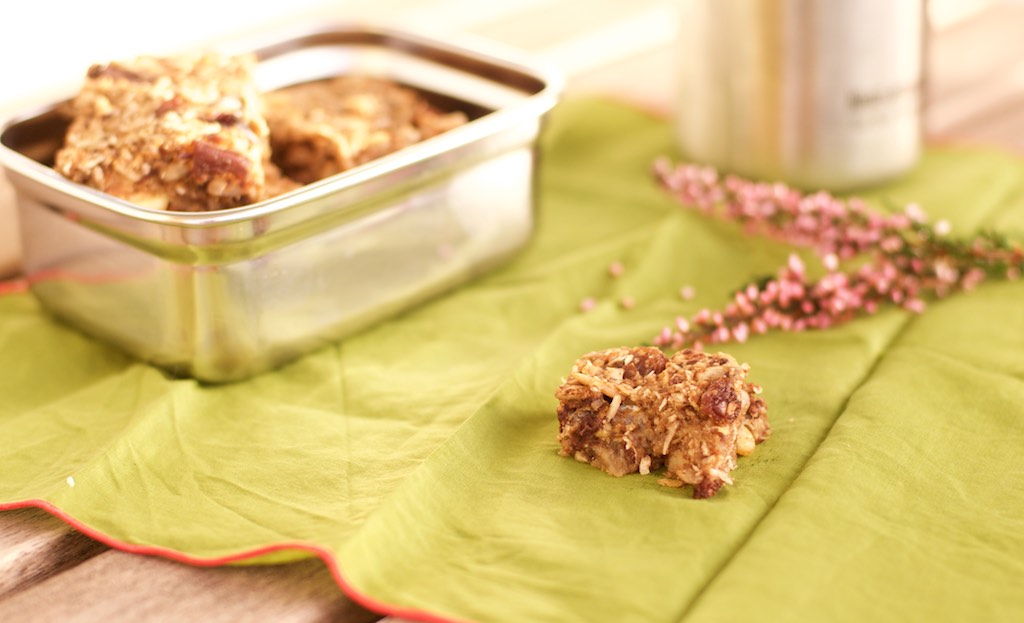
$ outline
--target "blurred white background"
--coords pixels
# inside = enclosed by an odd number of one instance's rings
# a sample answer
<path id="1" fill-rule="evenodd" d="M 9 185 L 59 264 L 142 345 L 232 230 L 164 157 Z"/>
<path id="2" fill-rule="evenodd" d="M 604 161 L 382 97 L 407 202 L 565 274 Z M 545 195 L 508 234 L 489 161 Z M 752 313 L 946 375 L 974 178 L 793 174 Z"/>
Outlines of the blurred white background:
<path id="1" fill-rule="evenodd" d="M 365 18 L 389 20 L 435 31 L 446 29 L 495 33 L 494 25 L 506 18 L 516 27 L 496 34 L 510 34 L 512 43 L 529 47 L 541 44 L 572 73 L 630 53 L 631 31 L 647 31 L 646 42 L 655 46 L 672 36 L 672 5 L 686 0 L 627 2 L 620 0 L 591 0 L 581 3 L 552 0 L 416 0 L 177 0 L 160 4 L 132 0 L 14 0 L 0 10 L 3 30 L 0 36 L 0 110 L 28 98 L 67 90 L 68 85 L 75 85 L 91 63 L 146 53 L 166 53 L 200 46 L 224 37 L 256 32 L 287 23 L 296 23 L 313 18 Z M 1000 0 L 930 0 L 929 10 L 933 28 L 942 29 Z M 565 29 L 567 41 L 552 41 L 544 37 L 538 42 L 527 26 L 513 24 L 521 16 L 533 16 L 539 32 Z M 578 4 L 573 21 L 557 28 L 538 22 L 550 6 L 562 21 L 567 13 L 558 7 Z M 594 33 L 580 32 L 601 15 L 613 18 Z M 603 35 L 609 45 L 589 46 L 587 34 Z M 585 48 L 587 56 L 573 55 L 576 50 Z"/>
<path id="2" fill-rule="evenodd" d="M 0 22 L 4 27 L 0 39 L 0 111 L 32 99 L 47 99 L 50 94 L 67 93 L 69 85 L 74 89 L 91 63 L 145 54 L 157 54 L 196 49 L 226 38 L 236 38 L 309 22 L 314 19 L 366 19 L 434 31 L 474 31 L 480 24 L 499 25 L 508 17 L 542 16 L 548 6 L 580 4 L 563 0 L 252 0 L 178 0 L 162 3 L 139 2 L 135 0 L 14 0 L 0 10 Z M 620 0 L 587 0 L 599 9 L 596 14 L 629 13 L 631 9 Z M 672 0 L 642 0 L 635 5 L 640 13 L 655 4 L 668 10 Z M 515 35 L 526 34 L 515 23 Z"/>
<path id="3" fill-rule="evenodd" d="M 190 48 L 230 32 L 243 32 L 306 12 L 351 3 L 340 0 L 252 0 L 245 2 L 209 0 L 177 0 L 157 3 L 126 0 L 20 0 L 6 3 L 0 14 L 4 26 L 0 35 L 0 105 L 42 91 L 47 91 L 80 79 L 89 65 L 95 62 L 145 53 L 158 53 Z"/>

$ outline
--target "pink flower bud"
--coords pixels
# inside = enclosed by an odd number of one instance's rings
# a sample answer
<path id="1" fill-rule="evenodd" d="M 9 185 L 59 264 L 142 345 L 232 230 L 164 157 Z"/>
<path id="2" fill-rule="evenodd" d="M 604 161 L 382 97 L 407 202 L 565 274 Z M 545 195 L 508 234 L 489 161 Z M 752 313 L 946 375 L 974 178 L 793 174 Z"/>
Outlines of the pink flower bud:
<path id="1" fill-rule="evenodd" d="M 790 254 L 788 260 L 787 265 L 790 271 L 795 274 L 802 277 L 804 275 L 805 267 L 799 256 L 795 254 Z"/>
<path id="2" fill-rule="evenodd" d="M 679 331 L 685 333 L 690 331 L 690 325 L 686 318 L 682 316 L 677 316 L 675 319 L 675 324 Z M 666 327 L 665 331 L 669 330 Z"/>
<path id="3" fill-rule="evenodd" d="M 918 314 L 922 313 L 925 309 L 925 305 L 924 301 L 920 299 L 915 298 L 913 299 L 909 299 L 903 304 L 904 308 L 908 310 Z"/>
<path id="4" fill-rule="evenodd" d="M 923 223 L 927 218 L 924 212 L 918 204 L 914 203 L 910 203 L 905 207 L 904 212 L 909 219 L 916 223 Z"/>

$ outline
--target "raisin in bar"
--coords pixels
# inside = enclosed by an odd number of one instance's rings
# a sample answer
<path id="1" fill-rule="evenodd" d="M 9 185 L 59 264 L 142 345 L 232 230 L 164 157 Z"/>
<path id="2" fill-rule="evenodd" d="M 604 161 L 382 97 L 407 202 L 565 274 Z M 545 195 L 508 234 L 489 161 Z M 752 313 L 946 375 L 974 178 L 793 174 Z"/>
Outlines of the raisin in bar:
<path id="1" fill-rule="evenodd" d="M 416 92 L 387 80 L 358 76 L 343 76 L 327 80 L 300 84 L 269 93 L 264 96 L 264 108 L 270 131 L 274 160 L 289 177 L 303 183 L 310 183 L 377 158 L 465 123 L 467 117 L 461 112 L 443 113 L 432 106 Z"/>
<path id="2" fill-rule="evenodd" d="M 265 198 L 269 157 L 268 129 L 261 110 L 261 100 L 252 77 L 255 57 L 197 54 L 163 58 L 146 56 L 132 60 L 92 66 L 81 90 L 72 103 L 73 118 L 62 149 L 56 155 L 55 169 L 67 177 L 148 208 L 189 211 L 215 210 L 248 204 Z M 276 190 L 290 189 L 283 181 Z"/>
<path id="3" fill-rule="evenodd" d="M 736 465 L 737 455 L 748 455 L 771 434 L 760 388 L 745 381 L 749 367 L 722 353 L 710 354 L 686 349 L 668 358 L 657 347 L 616 348 L 588 354 L 576 361 L 569 376 L 557 390 L 560 453 L 590 464 L 618 477 L 635 472 L 646 474 L 664 467 L 666 477 L 658 482 L 670 486 L 693 485 L 695 499 L 714 495 L 723 484 L 733 484 L 729 474 Z"/>

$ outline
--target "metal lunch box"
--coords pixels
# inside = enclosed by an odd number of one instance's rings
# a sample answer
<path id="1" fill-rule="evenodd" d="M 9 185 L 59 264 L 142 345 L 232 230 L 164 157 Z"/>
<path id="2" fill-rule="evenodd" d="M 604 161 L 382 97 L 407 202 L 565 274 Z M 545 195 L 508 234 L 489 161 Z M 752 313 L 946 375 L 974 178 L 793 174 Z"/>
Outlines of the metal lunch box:
<path id="1" fill-rule="evenodd" d="M 235 381 L 271 369 L 451 288 L 504 262 L 527 243 L 532 233 L 537 138 L 547 114 L 557 102 L 562 80 L 558 74 L 545 66 L 509 55 L 381 27 L 340 25 L 309 30 L 243 49 L 258 53 L 257 80 L 263 91 L 346 73 L 379 76 L 417 89 L 446 107 L 462 109 L 471 118 L 467 124 L 368 163 L 261 203 L 215 212 L 191 213 L 148 210 L 67 180 L 49 166 L 68 125 L 54 103 L 6 122 L 0 135 L 0 160 L 16 192 L 25 273 L 35 297 L 55 316 L 173 373 L 211 382 Z"/>

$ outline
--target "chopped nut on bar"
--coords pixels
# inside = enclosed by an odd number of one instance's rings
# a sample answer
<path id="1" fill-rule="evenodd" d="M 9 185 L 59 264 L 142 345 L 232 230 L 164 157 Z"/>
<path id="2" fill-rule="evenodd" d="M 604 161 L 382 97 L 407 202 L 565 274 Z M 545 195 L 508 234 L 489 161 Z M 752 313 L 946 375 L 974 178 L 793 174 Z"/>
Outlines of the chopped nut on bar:
<path id="1" fill-rule="evenodd" d="M 148 57 L 90 67 L 82 89 L 72 103 L 73 118 L 63 148 L 57 153 L 55 168 L 69 178 L 149 208 L 191 211 L 223 209 L 251 203 L 265 198 L 269 157 L 268 129 L 260 108 L 261 103 L 251 75 L 254 57 L 201 54 L 164 58 Z"/>
<path id="2" fill-rule="evenodd" d="M 575 363 L 569 376 L 557 390 L 560 452 L 619 477 L 636 471 L 645 474 L 664 468 L 666 476 L 658 482 L 670 486 L 692 485 L 694 498 L 706 498 L 714 495 L 723 484 L 732 484 L 730 473 L 736 465 L 737 454 L 747 456 L 771 433 L 760 388 L 745 381 L 749 367 L 722 353 L 710 354 L 686 349 L 668 358 L 657 347 L 616 348 L 585 355 Z"/>
<path id="3" fill-rule="evenodd" d="M 367 162 L 465 123 L 467 117 L 461 112 L 443 113 L 434 108 L 418 93 L 389 81 L 359 76 L 343 76 L 328 80 L 299 84 L 264 95 L 266 116 L 270 129 L 274 160 L 288 176 L 302 183 L 309 183 Z"/>

